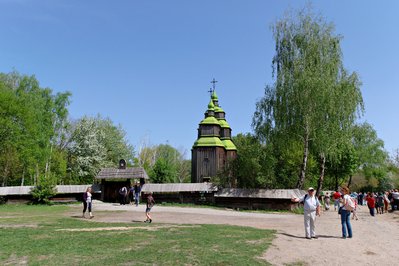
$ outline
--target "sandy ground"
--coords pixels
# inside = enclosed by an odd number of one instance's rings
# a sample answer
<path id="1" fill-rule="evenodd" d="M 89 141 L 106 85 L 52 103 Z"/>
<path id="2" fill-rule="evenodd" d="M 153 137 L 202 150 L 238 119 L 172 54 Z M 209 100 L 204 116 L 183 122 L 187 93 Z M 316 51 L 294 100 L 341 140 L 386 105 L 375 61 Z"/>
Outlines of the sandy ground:
<path id="1" fill-rule="evenodd" d="M 352 220 L 353 239 L 341 239 L 341 230 L 340 217 L 333 209 L 325 212 L 316 220 L 316 232 L 319 238 L 310 240 L 305 239 L 304 234 L 303 216 L 291 214 L 257 213 L 243 212 L 205 208 L 165 207 L 156 205 L 152 211 L 153 223 L 160 224 L 224 224 L 255 227 L 256 228 L 277 230 L 276 239 L 262 257 L 274 265 L 298 264 L 303 265 L 342 265 L 346 264 L 369 265 L 399 265 L 399 213 L 390 213 L 371 217 L 366 206 L 362 206 L 358 213 L 359 220 Z M 122 206 L 108 203 L 94 202 L 93 206 L 95 218 L 89 221 L 112 222 L 125 222 L 142 223 L 145 219 L 145 205 L 137 207 L 129 205 Z M 111 214 L 105 211 L 118 211 Z"/>

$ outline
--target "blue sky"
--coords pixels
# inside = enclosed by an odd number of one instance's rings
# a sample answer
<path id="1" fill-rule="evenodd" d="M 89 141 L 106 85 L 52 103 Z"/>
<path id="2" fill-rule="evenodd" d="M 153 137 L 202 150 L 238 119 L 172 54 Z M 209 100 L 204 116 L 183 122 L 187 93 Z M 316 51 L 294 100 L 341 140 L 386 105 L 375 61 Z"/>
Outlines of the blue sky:
<path id="1" fill-rule="evenodd" d="M 128 139 L 137 149 L 142 139 L 148 139 L 151 144 L 168 143 L 186 152 L 189 159 L 191 147 L 197 137 L 197 128 L 209 101 L 208 92 L 212 78 L 218 80 L 216 91 L 234 135 L 251 131 L 251 121 L 256 102 L 263 94 L 265 85 L 272 82 L 271 62 L 274 52 L 273 37 L 269 26 L 289 8 L 297 8 L 305 6 L 305 1 L 226 0 L 212 1 L 163 0 L 143 1 L 86 1 L 70 0 L 66 1 L 0 0 L 0 72 L 9 72 L 14 69 L 24 74 L 35 75 L 43 87 L 51 87 L 55 92 L 68 90 L 73 93 L 70 109 L 70 118 L 77 119 L 83 116 L 100 114 L 120 124 L 126 130 Z M 399 148 L 397 105 L 399 98 L 399 33 L 399 1 L 314 1 L 313 7 L 336 25 L 336 32 L 344 36 L 342 46 L 345 66 L 348 70 L 358 72 L 363 83 L 362 90 L 366 111 L 363 119 L 373 125 L 389 153 Z"/>

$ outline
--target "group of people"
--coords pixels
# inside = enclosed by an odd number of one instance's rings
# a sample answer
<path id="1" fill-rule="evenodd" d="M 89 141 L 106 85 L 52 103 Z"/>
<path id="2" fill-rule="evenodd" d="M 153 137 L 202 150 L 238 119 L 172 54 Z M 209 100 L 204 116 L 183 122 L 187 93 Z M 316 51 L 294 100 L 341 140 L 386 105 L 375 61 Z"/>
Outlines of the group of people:
<path id="1" fill-rule="evenodd" d="M 119 201 L 120 205 L 125 205 L 129 203 L 129 202 L 136 205 L 136 208 L 139 204 L 140 200 L 141 188 L 141 184 L 138 182 L 137 181 L 134 185 L 129 187 L 129 188 L 125 186 L 121 187 L 118 192 L 119 196 Z"/>
<path id="2" fill-rule="evenodd" d="M 121 206 L 126 204 L 126 200 L 125 199 L 129 194 L 133 195 L 134 193 L 134 201 L 137 207 L 139 205 L 139 201 L 141 192 L 141 187 L 139 183 L 136 183 L 135 185 L 128 190 L 126 187 L 122 187 L 119 191 L 119 195 L 124 194 L 123 200 L 122 202 L 120 198 L 120 202 Z M 95 217 L 92 213 L 92 188 L 90 187 L 89 186 L 83 194 L 83 213 L 82 217 L 86 219 L 86 211 L 90 212 L 89 213 L 89 218 L 91 219 Z M 149 192 L 147 196 L 146 208 L 145 215 L 146 213 L 146 218 L 145 223 L 152 223 L 152 218 L 150 212 L 155 203 L 152 192 Z M 133 199 L 130 201 L 133 202 Z"/>
<path id="3" fill-rule="evenodd" d="M 377 193 L 370 192 L 364 193 L 359 193 L 358 198 L 358 203 L 363 205 L 365 201 L 366 202 L 370 212 L 371 217 L 376 215 L 374 214 L 382 214 L 399 210 L 399 193 L 397 189 L 391 190 L 383 192 Z"/>
<path id="4" fill-rule="evenodd" d="M 329 193 L 316 197 L 314 188 L 310 187 L 307 194 L 299 198 L 294 197 L 290 200 L 294 202 L 302 202 L 304 205 L 304 215 L 305 237 L 308 239 L 317 238 L 315 230 L 315 224 L 316 216 L 320 216 L 322 204 L 328 212 L 330 206 L 330 200 L 332 196 L 334 203 L 334 210 L 338 212 L 341 216 L 342 234 L 343 239 L 354 237 L 350 220 L 351 212 L 353 215 L 352 219 L 358 220 L 356 212 L 359 205 L 364 205 L 366 202 L 371 216 L 375 216 L 375 209 L 378 214 L 382 214 L 385 212 L 399 210 L 399 193 L 397 189 L 379 193 L 374 193 L 370 192 L 366 193 L 359 193 L 354 192 L 351 194 L 348 187 L 344 186 L 340 191 L 336 191 L 331 195 Z M 391 205 L 391 209 L 389 211 L 389 205 Z"/>

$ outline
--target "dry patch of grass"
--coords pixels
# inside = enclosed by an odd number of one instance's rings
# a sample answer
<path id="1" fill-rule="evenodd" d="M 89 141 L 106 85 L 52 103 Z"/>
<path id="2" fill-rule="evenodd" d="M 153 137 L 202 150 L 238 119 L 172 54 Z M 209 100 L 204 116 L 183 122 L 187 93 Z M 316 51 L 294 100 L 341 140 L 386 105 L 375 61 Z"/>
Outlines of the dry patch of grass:
<path id="1" fill-rule="evenodd" d="M 0 224 L 0 229 L 13 228 L 36 228 L 39 226 L 36 224 Z"/>
<path id="2" fill-rule="evenodd" d="M 103 227 L 83 228 L 67 228 L 54 230 L 57 231 L 80 232 L 86 232 L 105 231 L 120 231 L 139 230 L 155 231 L 160 229 L 171 228 L 189 228 L 200 227 L 196 225 L 188 225 L 190 226 L 184 225 L 166 225 L 162 226 L 128 226 L 108 227 Z"/>
<path id="3" fill-rule="evenodd" d="M 28 258 L 27 256 L 23 256 L 19 257 L 15 254 L 13 253 L 8 259 L 4 261 L 2 265 L 28 265 Z"/>

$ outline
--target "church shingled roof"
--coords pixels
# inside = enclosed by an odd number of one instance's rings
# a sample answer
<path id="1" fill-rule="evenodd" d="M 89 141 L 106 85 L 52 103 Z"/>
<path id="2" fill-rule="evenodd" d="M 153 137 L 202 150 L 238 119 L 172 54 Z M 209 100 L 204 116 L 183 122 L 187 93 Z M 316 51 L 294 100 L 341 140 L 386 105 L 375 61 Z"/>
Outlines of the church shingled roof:
<path id="1" fill-rule="evenodd" d="M 195 141 L 193 147 L 213 147 L 217 146 L 221 147 L 225 147 L 225 146 L 221 140 L 217 137 L 210 137 L 206 136 L 208 137 L 201 137 Z"/>

